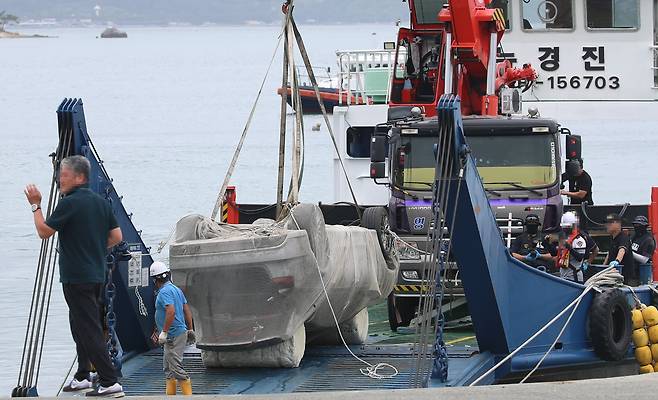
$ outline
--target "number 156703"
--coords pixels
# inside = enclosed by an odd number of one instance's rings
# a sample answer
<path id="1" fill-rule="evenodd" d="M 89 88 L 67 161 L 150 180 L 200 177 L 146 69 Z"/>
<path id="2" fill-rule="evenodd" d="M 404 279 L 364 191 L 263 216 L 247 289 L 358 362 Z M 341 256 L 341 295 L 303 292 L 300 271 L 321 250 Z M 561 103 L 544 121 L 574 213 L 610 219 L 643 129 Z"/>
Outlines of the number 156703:
<path id="1" fill-rule="evenodd" d="M 551 89 L 565 89 L 569 88 L 574 89 L 597 89 L 601 90 L 607 88 L 615 90 L 620 88 L 620 79 L 616 76 L 612 76 L 608 78 L 601 76 L 574 76 L 570 77 L 564 76 L 549 76 L 546 80 Z"/>

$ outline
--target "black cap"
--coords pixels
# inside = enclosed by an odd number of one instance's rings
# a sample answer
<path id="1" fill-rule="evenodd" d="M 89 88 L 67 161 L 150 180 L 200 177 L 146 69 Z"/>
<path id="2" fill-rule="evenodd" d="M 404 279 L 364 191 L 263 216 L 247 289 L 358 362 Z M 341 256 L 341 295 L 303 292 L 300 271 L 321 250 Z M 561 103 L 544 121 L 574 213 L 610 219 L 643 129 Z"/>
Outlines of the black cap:
<path id="1" fill-rule="evenodd" d="M 637 216 L 633 221 L 633 225 L 647 226 L 650 224 L 646 216 L 640 215 L 641 216 Z"/>
<path id="2" fill-rule="evenodd" d="M 525 225 L 535 225 L 539 226 L 541 225 L 540 220 L 538 215 L 534 214 L 528 214 L 525 219 Z"/>
<path id="3" fill-rule="evenodd" d="M 620 215 L 618 214 L 613 213 L 606 216 L 606 223 L 621 222 L 622 222 L 622 219 Z"/>

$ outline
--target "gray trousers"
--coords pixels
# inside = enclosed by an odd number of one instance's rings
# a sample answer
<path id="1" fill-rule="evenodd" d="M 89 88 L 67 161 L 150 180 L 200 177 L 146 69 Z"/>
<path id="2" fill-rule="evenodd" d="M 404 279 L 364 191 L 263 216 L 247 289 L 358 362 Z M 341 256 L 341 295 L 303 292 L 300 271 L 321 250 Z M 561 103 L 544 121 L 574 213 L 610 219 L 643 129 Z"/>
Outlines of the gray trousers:
<path id="1" fill-rule="evenodd" d="M 168 379 L 186 380 L 189 379 L 189 374 L 183 369 L 183 357 L 187 341 L 187 337 L 186 333 L 184 333 L 172 339 L 168 339 L 164 345 L 163 363 L 165 376 Z"/>

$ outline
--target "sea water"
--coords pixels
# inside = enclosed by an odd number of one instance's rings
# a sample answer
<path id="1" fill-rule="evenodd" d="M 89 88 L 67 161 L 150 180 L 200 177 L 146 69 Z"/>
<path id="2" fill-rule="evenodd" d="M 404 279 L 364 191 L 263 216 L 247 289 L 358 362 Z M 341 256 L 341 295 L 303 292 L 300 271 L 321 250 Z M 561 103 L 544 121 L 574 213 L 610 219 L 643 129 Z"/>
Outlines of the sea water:
<path id="1" fill-rule="evenodd" d="M 83 97 L 89 133 L 138 229 L 142 229 L 144 242 L 153 248 L 168 235 L 178 218 L 190 212 L 209 214 L 278 39 L 278 26 L 225 27 L 127 28 L 129 39 L 96 39 L 102 29 L 62 29 L 28 33 L 44 33 L 58 38 L 40 39 L 0 40 L 0 310 L 0 394 L 8 395 L 16 383 L 40 243 L 33 226 L 32 214 L 22 192 L 26 183 L 36 183 L 46 197 L 52 171 L 49 155 L 57 145 L 57 122 L 55 110 L 64 97 Z M 564 121 L 584 137 L 586 168 L 593 178 L 595 200 L 599 203 L 647 203 L 650 184 L 655 184 L 657 127 L 651 122 L 614 120 L 604 122 Z M 277 55 L 232 181 L 238 188 L 238 201 L 269 204 L 275 200 L 279 105 L 276 88 L 280 86 L 281 57 Z M 395 28 L 387 25 L 354 25 L 346 26 L 301 26 L 312 61 L 317 66 L 330 66 L 335 70 L 335 49 L 381 49 L 384 41 L 394 40 Z M 55 394 L 73 360 L 74 350 L 60 285 L 55 284 L 39 385 L 41 394 Z M 318 117 L 307 117 L 306 161 L 301 200 L 332 202 L 332 147 L 326 128 L 314 133 L 309 128 L 322 120 Z"/>

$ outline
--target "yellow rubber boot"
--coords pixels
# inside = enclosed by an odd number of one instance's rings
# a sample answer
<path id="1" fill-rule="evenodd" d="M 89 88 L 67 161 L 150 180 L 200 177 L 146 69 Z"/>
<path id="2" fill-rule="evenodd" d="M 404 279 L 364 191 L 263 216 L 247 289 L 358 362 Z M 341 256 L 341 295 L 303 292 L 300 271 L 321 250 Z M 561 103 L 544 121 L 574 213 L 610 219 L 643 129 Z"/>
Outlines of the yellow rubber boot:
<path id="1" fill-rule="evenodd" d="M 176 379 L 172 378 L 166 380 L 166 395 L 174 395 L 175 397 L 177 390 L 176 383 Z"/>
<path id="2" fill-rule="evenodd" d="M 180 380 L 179 382 L 182 394 L 183 395 L 192 395 L 192 386 L 191 381 L 189 378 L 186 380 Z"/>

